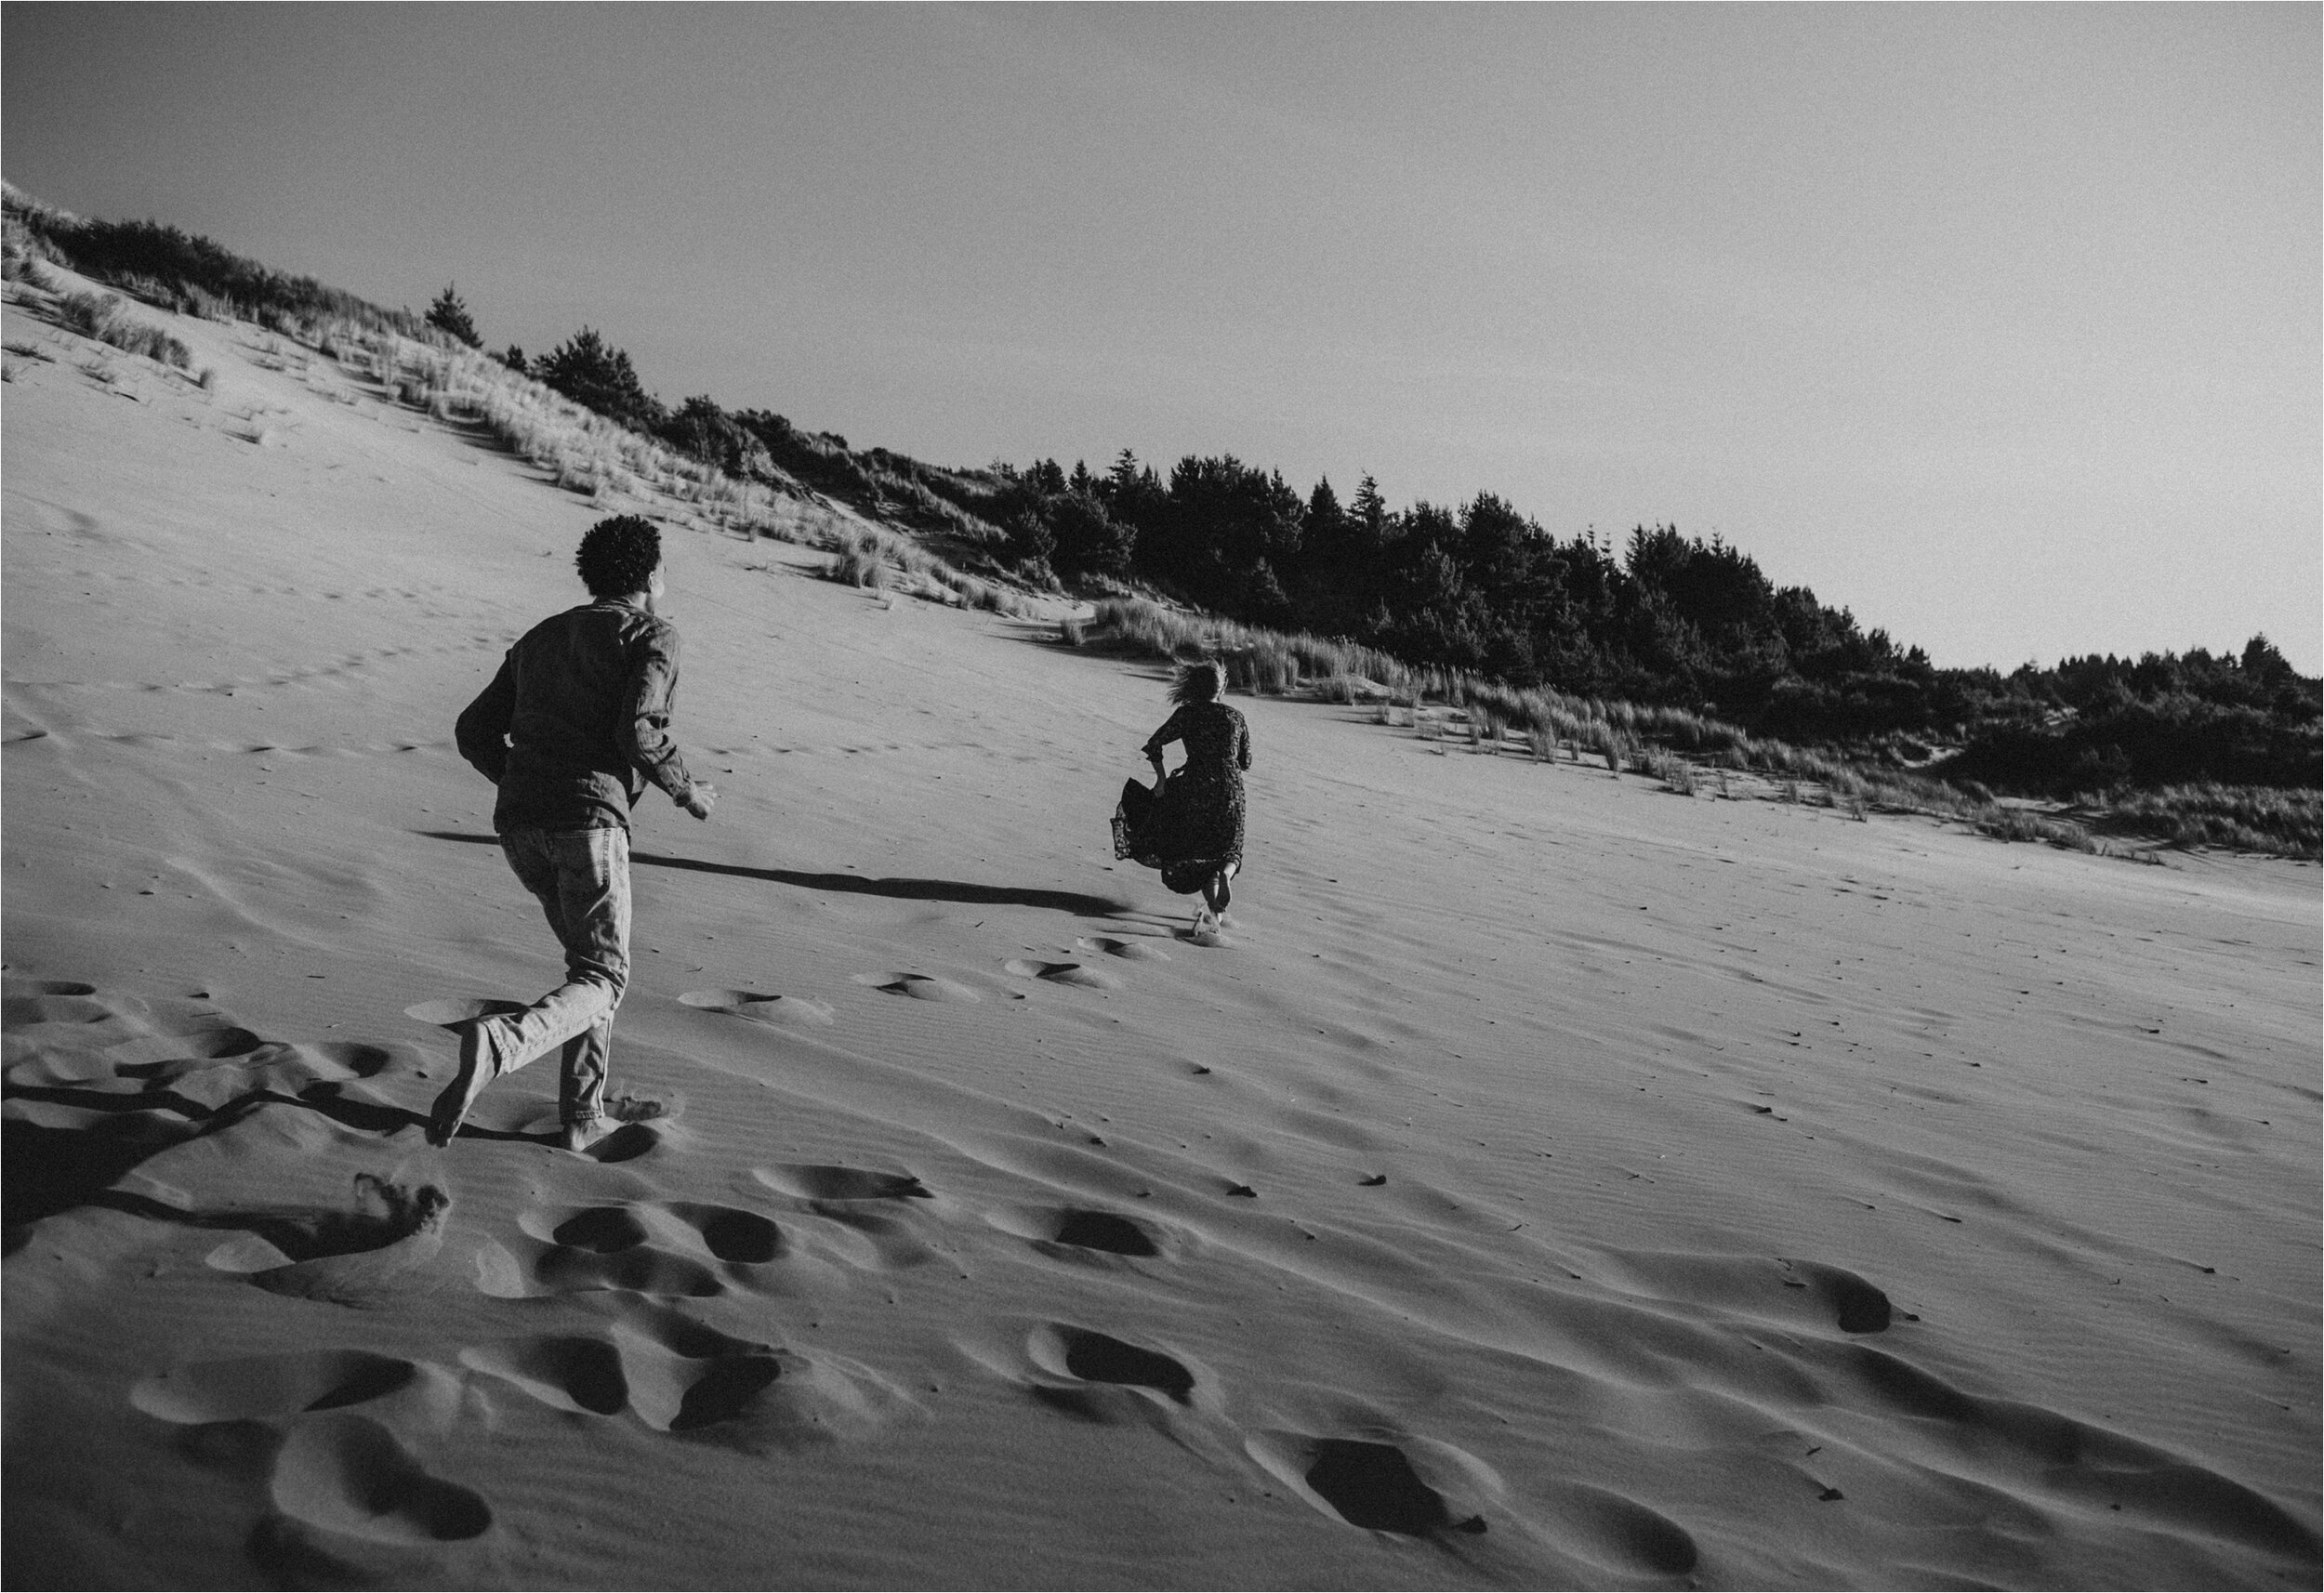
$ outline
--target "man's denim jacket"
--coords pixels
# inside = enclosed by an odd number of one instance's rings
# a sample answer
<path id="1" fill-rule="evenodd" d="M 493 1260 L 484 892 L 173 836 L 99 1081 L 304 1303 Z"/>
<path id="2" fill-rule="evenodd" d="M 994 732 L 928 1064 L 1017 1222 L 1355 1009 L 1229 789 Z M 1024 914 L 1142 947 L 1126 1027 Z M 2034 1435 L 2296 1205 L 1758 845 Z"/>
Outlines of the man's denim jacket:
<path id="1" fill-rule="evenodd" d="M 694 784 L 669 734 L 679 671 L 679 637 L 670 624 L 625 600 L 601 599 L 544 620 L 510 648 L 494 679 L 457 718 L 455 741 L 462 757 L 499 787 L 493 821 L 497 834 L 527 826 L 556 830 L 627 826 L 628 812 L 650 781 L 682 804 Z"/>

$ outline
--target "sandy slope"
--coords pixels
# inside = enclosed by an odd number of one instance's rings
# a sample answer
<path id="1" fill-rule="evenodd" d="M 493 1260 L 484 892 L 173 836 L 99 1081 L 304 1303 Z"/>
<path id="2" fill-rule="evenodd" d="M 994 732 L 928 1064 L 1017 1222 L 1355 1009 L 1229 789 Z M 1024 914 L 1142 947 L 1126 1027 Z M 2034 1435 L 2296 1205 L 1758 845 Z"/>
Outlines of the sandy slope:
<path id="1" fill-rule="evenodd" d="M 1023 625 L 835 587 L 799 549 L 678 531 L 669 606 L 687 641 L 680 740 L 727 795 L 706 827 L 651 796 L 638 817 L 639 971 L 617 1033 L 619 1080 L 680 1106 L 593 1159 L 547 1149 L 553 1063 L 502 1083 L 448 1152 L 419 1139 L 452 1044 L 429 1020 L 551 983 L 550 940 L 488 841 L 489 790 L 452 753 L 450 722 L 522 627 L 578 598 L 569 549 L 601 508 L 538 483 L 522 464 L 369 396 L 329 363 L 262 369 L 247 330 L 178 323 L 221 376 L 214 394 L 124 357 L 98 382 L 83 345 L 10 306 L 7 338 L 43 349 L 5 390 L 7 1578 L 12 1585 L 2316 1586 L 2318 1574 L 2318 883 L 2313 869 L 2195 857 L 2159 870 L 1770 804 L 1680 798 L 1601 770 L 1443 751 L 1336 706 L 1247 701 L 1257 747 L 1250 862 L 1227 947 L 1177 940 L 1186 903 L 1108 856 L 1104 819 L 1164 704 L 1155 671 L 1060 652 Z"/>

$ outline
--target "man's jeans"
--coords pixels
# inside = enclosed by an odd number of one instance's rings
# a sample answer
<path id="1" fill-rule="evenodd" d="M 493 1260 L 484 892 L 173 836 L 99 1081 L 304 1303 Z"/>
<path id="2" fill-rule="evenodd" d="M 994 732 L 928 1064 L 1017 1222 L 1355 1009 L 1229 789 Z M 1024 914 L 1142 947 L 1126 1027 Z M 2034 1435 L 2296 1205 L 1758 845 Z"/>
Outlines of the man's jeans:
<path id="1" fill-rule="evenodd" d="M 559 1115 L 565 1126 L 593 1126 L 602 1115 L 614 1017 L 627 982 L 631 911 L 627 831 L 617 826 L 575 830 L 513 829 L 500 836 L 504 853 L 521 882 L 538 899 L 565 953 L 566 981 L 523 1010 L 484 1020 L 496 1075 L 513 1071 L 557 1047 L 563 1047 Z"/>

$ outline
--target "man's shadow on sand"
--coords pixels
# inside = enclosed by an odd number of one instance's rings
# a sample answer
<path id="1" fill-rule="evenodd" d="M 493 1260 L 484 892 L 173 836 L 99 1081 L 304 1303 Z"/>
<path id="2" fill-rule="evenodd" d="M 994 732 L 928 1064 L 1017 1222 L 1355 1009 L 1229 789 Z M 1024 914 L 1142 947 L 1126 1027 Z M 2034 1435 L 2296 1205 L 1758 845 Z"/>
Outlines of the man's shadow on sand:
<path id="1" fill-rule="evenodd" d="M 204 1104 L 160 1086 L 131 1093 L 71 1086 L 5 1086 L 6 1098 L 82 1109 L 91 1114 L 86 1126 L 63 1127 L 11 1118 L 0 1125 L 0 1257 L 16 1254 L 38 1221 L 88 1205 L 195 1227 L 240 1228 L 267 1238 L 296 1260 L 309 1258 L 293 1231 L 276 1233 L 261 1220 L 305 1218 L 296 1212 L 231 1213 L 215 1218 L 110 1187 L 147 1159 L 177 1146 L 234 1127 L 266 1106 L 309 1110 L 350 1129 L 390 1139 L 404 1128 L 428 1126 L 427 1113 L 343 1092 L 345 1081 L 318 1081 L 293 1094 L 258 1085 L 218 1105 Z M 636 1158 L 653 1148 L 657 1138 L 645 1124 L 627 1123 L 582 1153 L 605 1165 Z M 557 1146 L 561 1130 L 495 1129 L 469 1120 L 456 1132 L 464 1139 Z"/>
<path id="2" fill-rule="evenodd" d="M 632 864 L 717 874 L 773 882 L 805 889 L 915 901 L 935 901 L 983 905 L 1010 905 L 1057 911 L 1081 916 L 1112 917 L 1129 911 L 1129 903 L 1067 891 L 985 885 L 950 880 L 885 877 L 742 866 L 645 852 L 632 852 Z M 496 836 L 427 829 L 416 833 L 428 837 L 475 845 L 498 846 Z"/>

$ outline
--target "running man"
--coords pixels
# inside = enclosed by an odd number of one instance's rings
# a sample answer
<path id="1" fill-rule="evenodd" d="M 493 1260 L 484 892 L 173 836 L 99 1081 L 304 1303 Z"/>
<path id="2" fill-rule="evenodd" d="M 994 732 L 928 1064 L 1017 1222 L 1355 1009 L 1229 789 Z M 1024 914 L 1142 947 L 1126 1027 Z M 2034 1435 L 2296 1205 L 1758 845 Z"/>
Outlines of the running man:
<path id="1" fill-rule="evenodd" d="M 493 824 L 516 877 L 539 900 L 565 954 L 566 981 L 521 1011 L 475 1020 L 462 1026 L 458 1070 L 433 1104 L 427 1138 L 446 1146 L 487 1085 L 552 1049 L 562 1047 L 560 1112 L 565 1149 L 583 1150 L 608 1132 L 605 1095 L 614 1018 L 627 980 L 630 909 L 628 815 L 650 780 L 697 820 L 707 820 L 717 797 L 710 783 L 692 779 L 668 732 L 679 674 L 679 634 L 655 610 L 666 590 L 659 532 L 642 517 L 622 516 L 600 520 L 583 538 L 575 562 L 593 600 L 539 623 L 509 650 L 491 684 L 457 718 L 455 740 L 462 756 L 498 788 Z"/>

